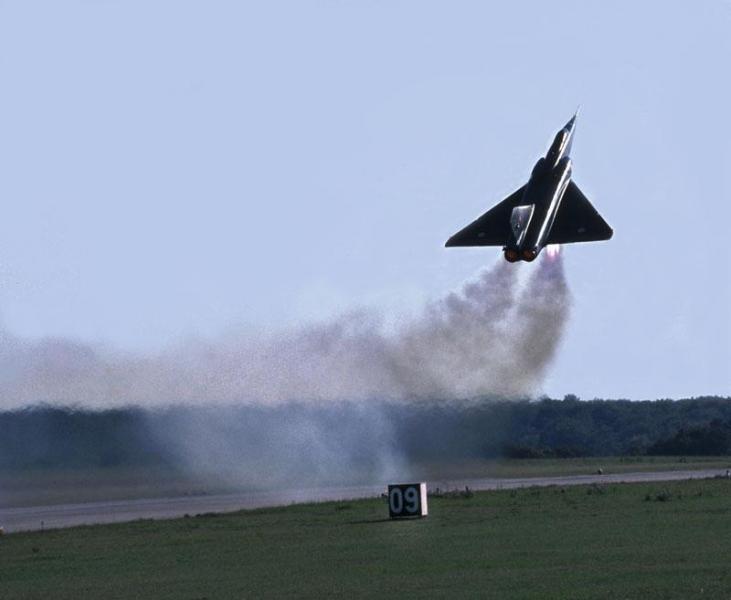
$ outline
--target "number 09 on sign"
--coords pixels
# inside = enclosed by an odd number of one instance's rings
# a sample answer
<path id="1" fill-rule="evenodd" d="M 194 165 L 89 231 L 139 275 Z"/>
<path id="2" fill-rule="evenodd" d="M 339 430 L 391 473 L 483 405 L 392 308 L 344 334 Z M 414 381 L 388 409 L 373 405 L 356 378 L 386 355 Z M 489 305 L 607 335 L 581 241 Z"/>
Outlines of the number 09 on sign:
<path id="1" fill-rule="evenodd" d="M 389 514 L 391 518 L 422 517 L 427 516 L 427 496 L 426 483 L 413 483 L 409 484 L 396 484 L 388 486 L 388 494 Z"/>

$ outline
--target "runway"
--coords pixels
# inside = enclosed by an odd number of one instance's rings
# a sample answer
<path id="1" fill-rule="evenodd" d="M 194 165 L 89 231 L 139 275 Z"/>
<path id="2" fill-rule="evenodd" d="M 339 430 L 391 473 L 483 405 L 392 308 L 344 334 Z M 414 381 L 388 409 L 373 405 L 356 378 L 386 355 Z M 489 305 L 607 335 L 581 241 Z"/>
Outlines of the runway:
<path id="1" fill-rule="evenodd" d="M 376 497 L 385 492 L 385 485 L 321 488 L 212 495 L 189 496 L 27 507 L 0 509 L 0 525 L 6 533 L 68 527 L 84 525 L 134 521 L 140 519 L 165 519 L 205 513 L 230 512 L 245 509 L 280 506 L 298 503 L 358 499 Z M 482 478 L 457 480 L 427 481 L 430 491 L 438 488 L 444 490 L 469 488 L 476 491 L 520 488 L 534 486 L 564 486 L 590 484 L 653 482 L 708 478 L 725 475 L 727 471 L 716 469 L 699 470 L 580 475 L 552 477 L 508 478 Z"/>

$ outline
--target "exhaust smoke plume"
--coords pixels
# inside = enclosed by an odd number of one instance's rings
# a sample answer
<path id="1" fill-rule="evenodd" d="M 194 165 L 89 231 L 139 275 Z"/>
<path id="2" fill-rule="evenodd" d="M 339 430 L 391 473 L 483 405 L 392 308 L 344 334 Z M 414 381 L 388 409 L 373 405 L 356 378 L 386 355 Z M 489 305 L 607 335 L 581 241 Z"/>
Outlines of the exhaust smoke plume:
<path id="1" fill-rule="evenodd" d="M 0 342 L 0 408 L 8 409 L 41 403 L 72 405 L 99 408 L 134 405 L 149 407 L 175 405 L 278 404 L 285 402 L 324 402 L 378 399 L 397 400 L 457 400 L 491 396 L 508 397 L 536 394 L 559 343 L 568 314 L 569 298 L 561 258 L 544 258 L 521 287 L 515 266 L 502 261 L 456 291 L 427 307 L 422 315 L 386 333 L 377 315 L 367 311 L 353 312 L 327 322 L 264 338 L 241 337 L 210 342 L 193 342 L 156 356 L 128 356 L 61 339 L 28 342 L 4 333 Z"/>
<path id="2" fill-rule="evenodd" d="M 129 406 L 143 407 L 146 415 L 146 435 L 188 471 L 239 486 L 265 488 L 351 481 L 380 481 L 407 472 L 388 412 L 388 403 L 449 403 L 529 396 L 537 392 L 556 351 L 567 319 L 570 300 L 560 256 L 545 257 L 520 281 L 517 266 L 501 261 L 453 293 L 428 306 L 421 315 L 388 331 L 373 312 L 354 312 L 326 322 L 268 337 L 242 337 L 191 343 L 155 356 L 131 356 L 60 339 L 31 342 L 0 333 L 0 411 L 42 404 L 101 409 Z M 24 440 L 22 444 L 43 444 L 43 440 Z"/>

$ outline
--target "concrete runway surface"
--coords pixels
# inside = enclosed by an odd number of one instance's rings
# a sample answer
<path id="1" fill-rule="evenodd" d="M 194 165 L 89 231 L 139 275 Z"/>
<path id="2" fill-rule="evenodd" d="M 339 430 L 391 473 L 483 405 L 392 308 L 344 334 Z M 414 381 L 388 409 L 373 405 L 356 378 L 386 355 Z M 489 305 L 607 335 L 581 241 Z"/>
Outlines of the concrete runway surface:
<path id="1" fill-rule="evenodd" d="M 384 485 L 325 488 L 175 497 L 12 508 L 0 509 L 0 526 L 8 533 L 13 532 L 68 527 L 80 525 L 124 522 L 142 519 L 165 519 L 213 512 L 217 513 L 264 507 L 281 506 L 296 503 L 358 499 L 378 496 L 386 491 Z M 709 478 L 726 474 L 725 470 L 708 469 L 700 470 L 580 475 L 552 477 L 512 478 L 490 478 L 432 481 L 427 482 L 429 489 L 453 490 L 468 487 L 472 490 L 486 490 L 509 489 L 537 486 L 565 486 L 597 483 L 650 482 Z"/>

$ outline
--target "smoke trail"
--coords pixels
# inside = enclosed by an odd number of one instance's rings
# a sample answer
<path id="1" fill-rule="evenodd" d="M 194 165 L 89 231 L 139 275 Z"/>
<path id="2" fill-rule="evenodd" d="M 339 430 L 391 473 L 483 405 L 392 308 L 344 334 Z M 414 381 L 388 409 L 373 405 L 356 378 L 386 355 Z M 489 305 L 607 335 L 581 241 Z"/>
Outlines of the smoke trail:
<path id="1" fill-rule="evenodd" d="M 173 404 L 203 405 L 254 404 L 274 405 L 292 401 L 311 402 L 356 401 L 374 399 L 407 400 L 454 400 L 490 396 L 509 397 L 535 394 L 558 346 L 568 314 L 569 296 L 561 259 L 543 259 L 521 287 L 515 266 L 501 262 L 451 294 L 427 307 L 421 316 L 396 327 L 396 332 L 386 333 L 377 314 L 363 311 L 353 312 L 324 323 L 268 337 L 244 337 L 192 343 L 155 356 L 130 356 L 62 339 L 29 342 L 4 333 L 0 341 L 0 408 L 13 408 L 40 403 L 81 405 L 100 408 L 123 405 L 162 406 Z"/>
<path id="2" fill-rule="evenodd" d="M 563 258 L 561 254 L 552 255 L 546 254 L 542 260 L 541 268 L 532 273 L 524 299 L 517 308 L 518 312 L 517 318 L 521 326 L 516 347 L 516 353 L 524 368 L 511 371 L 518 387 L 535 390 L 539 387 L 558 349 L 569 316 L 570 302 L 570 295 L 564 272 Z"/>
<path id="3" fill-rule="evenodd" d="M 44 403 L 99 408 L 135 405 L 147 408 L 146 429 L 166 455 L 174 456 L 188 473 L 242 487 L 266 488 L 359 481 L 381 481 L 408 472 L 388 411 L 388 402 L 458 401 L 521 397 L 536 393 L 558 346 L 568 316 L 569 298 L 561 258 L 543 258 L 521 282 L 517 266 L 502 261 L 453 293 L 427 306 L 421 315 L 387 332 L 377 314 L 359 310 L 326 322 L 267 337 L 236 337 L 187 344 L 155 356 L 130 356 L 63 339 L 28 341 L 0 334 L 0 410 Z"/>

